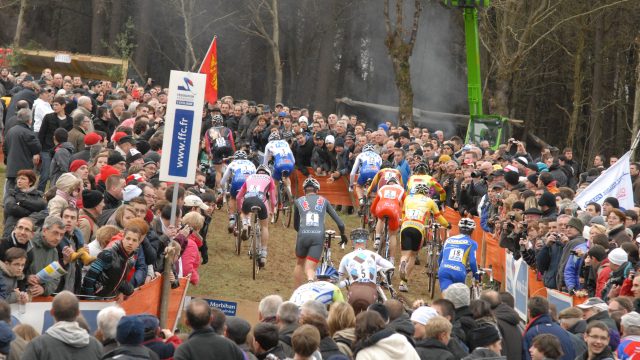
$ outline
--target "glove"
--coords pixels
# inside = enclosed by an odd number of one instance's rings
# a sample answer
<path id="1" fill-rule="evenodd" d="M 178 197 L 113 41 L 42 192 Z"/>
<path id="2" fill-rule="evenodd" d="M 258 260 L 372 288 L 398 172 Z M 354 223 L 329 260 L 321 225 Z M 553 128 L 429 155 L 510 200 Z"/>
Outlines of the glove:
<path id="1" fill-rule="evenodd" d="M 350 283 L 349 280 L 342 280 L 341 282 L 340 280 L 338 287 L 341 288 L 347 287 Z"/>
<path id="2" fill-rule="evenodd" d="M 341 246 L 346 245 L 348 243 L 348 239 L 346 235 L 345 234 L 341 234 L 341 236 L 340 234 L 341 240 L 339 244 Z"/>

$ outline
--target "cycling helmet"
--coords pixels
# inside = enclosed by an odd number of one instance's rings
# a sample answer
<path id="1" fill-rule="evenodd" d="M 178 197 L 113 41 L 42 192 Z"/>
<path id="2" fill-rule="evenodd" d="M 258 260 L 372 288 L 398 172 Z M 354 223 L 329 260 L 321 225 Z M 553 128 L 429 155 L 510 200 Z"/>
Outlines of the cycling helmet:
<path id="1" fill-rule="evenodd" d="M 315 179 L 311 177 L 308 177 L 303 183 L 303 189 L 305 189 L 308 187 L 312 187 L 317 191 L 321 190 L 320 189 L 320 183 Z"/>
<path id="2" fill-rule="evenodd" d="M 363 152 L 371 151 L 375 151 L 375 149 L 374 145 L 370 144 L 365 144 L 363 148 Z"/>
<path id="3" fill-rule="evenodd" d="M 242 150 L 239 150 L 234 153 L 234 159 L 239 160 L 237 159 L 241 159 L 246 160 L 247 158 L 247 154 L 246 152 Z"/>
<path id="4" fill-rule="evenodd" d="M 220 115 L 214 115 L 212 118 L 212 122 L 214 127 L 219 127 L 223 126 L 223 122 L 224 120 L 222 116 Z"/>
<path id="5" fill-rule="evenodd" d="M 269 143 L 271 141 L 277 140 L 280 140 L 281 138 L 279 132 L 273 132 L 269 135 L 268 139 Z"/>
<path id="6" fill-rule="evenodd" d="M 282 138 L 286 140 L 288 140 L 294 137 L 294 133 L 291 131 L 284 131 L 282 135 Z"/>
<path id="7" fill-rule="evenodd" d="M 430 194 L 429 190 L 429 186 L 426 184 L 419 183 L 414 186 L 414 193 L 418 194 L 422 194 L 427 196 Z"/>
<path id="8" fill-rule="evenodd" d="M 419 163 L 414 167 L 413 172 L 415 174 L 423 175 L 428 173 L 428 166 L 424 163 Z"/>
<path id="9" fill-rule="evenodd" d="M 256 173 L 262 171 L 269 176 L 271 176 L 271 171 L 268 166 L 264 165 L 261 165 L 257 168 Z"/>
<path id="10" fill-rule="evenodd" d="M 369 235 L 369 231 L 363 228 L 359 228 L 352 230 L 350 235 L 351 239 L 354 244 L 359 243 L 365 243 L 365 245 L 368 239 Z"/>
<path id="11" fill-rule="evenodd" d="M 473 219 L 467 218 L 463 218 L 459 221 L 458 226 L 460 230 L 460 231 L 464 231 L 470 233 L 474 230 L 476 225 Z"/>
<path id="12" fill-rule="evenodd" d="M 326 281 L 333 283 L 337 282 L 339 278 L 339 275 L 337 271 L 333 266 L 327 265 L 321 265 L 323 266 L 319 266 L 316 270 L 316 278 L 317 280 Z"/>
<path id="13" fill-rule="evenodd" d="M 380 169 L 393 168 L 393 164 L 389 161 L 383 161 L 381 165 Z"/>
<path id="14" fill-rule="evenodd" d="M 387 181 L 387 185 L 388 184 L 392 182 L 395 182 L 393 183 L 397 184 L 399 183 L 398 179 L 395 176 L 391 176 Z"/>

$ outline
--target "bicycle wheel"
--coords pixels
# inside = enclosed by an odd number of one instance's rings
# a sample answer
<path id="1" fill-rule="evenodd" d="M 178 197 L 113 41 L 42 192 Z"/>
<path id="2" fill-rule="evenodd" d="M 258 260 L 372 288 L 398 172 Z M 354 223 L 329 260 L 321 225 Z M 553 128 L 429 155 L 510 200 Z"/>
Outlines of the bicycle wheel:
<path id="1" fill-rule="evenodd" d="M 279 216 L 279 212 L 281 211 L 282 187 L 282 182 L 278 182 L 276 186 L 276 194 L 277 200 L 275 209 L 273 209 L 273 214 L 272 218 L 271 223 L 275 224 L 278 220 Z"/>
<path id="2" fill-rule="evenodd" d="M 438 270 L 438 256 L 437 245 L 433 246 L 430 261 L 429 287 L 429 294 L 431 299 L 433 299 L 435 294 L 435 288 Z"/>
<path id="3" fill-rule="evenodd" d="M 252 279 L 255 280 L 259 269 L 258 264 L 259 255 L 257 249 L 257 245 L 260 240 L 260 233 L 259 222 L 256 214 L 254 214 L 254 233 L 253 240 L 251 246 L 251 250 L 253 255 L 252 258 Z"/>
<path id="4" fill-rule="evenodd" d="M 241 237 L 242 221 L 241 221 L 238 213 L 236 213 L 235 235 L 235 248 L 236 254 L 238 257 L 241 253 L 241 247 L 242 241 Z"/>
<path id="5" fill-rule="evenodd" d="M 291 224 L 293 209 L 292 210 L 293 204 L 293 198 L 288 188 L 283 184 L 282 188 L 282 198 L 281 196 L 282 211 L 283 213 L 281 218 L 282 224 L 285 228 L 289 228 Z"/>
<path id="6" fill-rule="evenodd" d="M 378 248 L 378 254 L 384 258 L 388 260 L 389 258 L 389 246 L 388 225 L 388 219 L 386 216 L 384 220 L 384 225 L 383 232 L 381 238 L 381 243 L 379 247 Z"/>

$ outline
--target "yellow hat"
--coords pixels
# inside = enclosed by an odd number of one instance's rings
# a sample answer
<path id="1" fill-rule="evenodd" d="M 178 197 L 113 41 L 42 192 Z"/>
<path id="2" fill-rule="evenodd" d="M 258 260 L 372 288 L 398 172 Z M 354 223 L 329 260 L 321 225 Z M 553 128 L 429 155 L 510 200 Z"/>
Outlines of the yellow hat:
<path id="1" fill-rule="evenodd" d="M 443 163 L 447 162 L 451 160 L 451 157 L 448 155 L 441 155 L 439 158 L 439 162 Z"/>
<path id="2" fill-rule="evenodd" d="M 499 164 L 494 164 L 493 167 L 494 172 L 496 170 L 501 170 L 503 169 L 501 165 Z"/>

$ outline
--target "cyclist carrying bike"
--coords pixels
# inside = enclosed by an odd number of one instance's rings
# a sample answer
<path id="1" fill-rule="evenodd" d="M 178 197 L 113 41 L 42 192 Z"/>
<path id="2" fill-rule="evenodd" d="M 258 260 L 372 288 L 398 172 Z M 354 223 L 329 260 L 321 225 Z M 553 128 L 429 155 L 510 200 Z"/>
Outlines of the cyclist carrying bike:
<path id="1" fill-rule="evenodd" d="M 430 191 L 429 186 L 424 183 L 418 183 L 413 187 L 414 193 L 406 196 L 404 200 L 403 209 L 403 219 L 400 232 L 402 257 L 401 257 L 399 270 L 401 281 L 399 291 L 408 292 L 408 279 L 412 271 L 415 261 L 416 255 L 420 248 L 426 233 L 426 227 L 431 215 L 444 227 L 450 228 L 450 225 L 440 212 L 435 202 L 429 197 Z"/>
<path id="2" fill-rule="evenodd" d="M 257 169 L 255 174 L 249 176 L 240 189 L 236 197 L 238 206 L 241 210 L 242 225 L 241 236 L 244 240 L 248 238 L 250 222 L 250 216 L 252 207 L 256 206 L 260 207 L 258 215 L 262 232 L 261 240 L 261 244 L 258 244 L 258 263 L 260 267 L 266 266 L 267 248 L 269 238 L 268 217 L 271 210 L 275 208 L 276 204 L 275 184 L 271 176 L 271 172 L 267 166 L 260 165 Z M 270 207 L 268 202 L 271 202 Z"/>
<path id="3" fill-rule="evenodd" d="M 387 181 L 385 185 L 380 187 L 377 192 L 374 200 L 371 206 L 371 211 L 372 215 L 378 218 L 374 243 L 374 250 L 377 250 L 381 244 L 381 234 L 384 228 L 384 218 L 387 217 L 388 221 L 389 255 L 389 261 L 394 265 L 397 245 L 397 233 L 400 226 L 400 221 L 402 213 L 402 204 L 405 194 L 404 188 L 399 184 L 399 180 L 392 175 Z"/>
<path id="4" fill-rule="evenodd" d="M 413 170 L 413 174 L 407 182 L 407 190 L 409 194 L 413 194 L 415 191 L 415 185 L 422 183 L 422 184 L 426 184 L 429 188 L 429 194 L 427 194 L 433 199 L 437 198 L 435 196 L 439 194 L 440 203 L 444 204 L 446 197 L 446 192 L 443 187 L 439 184 L 437 180 L 431 176 L 427 174 L 428 170 L 428 166 L 424 163 L 418 163 Z"/>
<path id="5" fill-rule="evenodd" d="M 293 293 L 289 300 L 299 306 L 301 306 L 306 302 L 310 300 L 317 300 L 325 305 L 329 305 L 335 302 L 344 302 L 344 296 L 338 287 L 330 282 L 326 281 L 312 281 L 304 284 L 298 287 Z"/>
<path id="6" fill-rule="evenodd" d="M 377 275 L 379 270 L 386 274 L 387 281 L 390 285 L 394 268 L 393 264 L 376 253 L 366 249 L 368 234 L 367 230 L 360 228 L 354 229 L 351 233 L 351 239 L 355 250 L 347 254 L 341 260 L 338 272 L 340 279 L 345 279 L 339 283 L 341 288 L 349 284 L 348 302 L 352 305 L 357 314 L 361 310 L 365 310 L 377 300 Z"/>
<path id="7" fill-rule="evenodd" d="M 236 218 L 236 197 L 238 192 L 249 176 L 256 173 L 256 168 L 252 161 L 247 159 L 247 155 L 245 151 L 239 150 L 234 153 L 234 159 L 227 167 L 221 181 L 224 193 L 226 191 L 230 181 L 230 190 L 229 188 L 230 197 L 228 201 L 229 211 L 229 220 L 228 229 L 231 234 L 235 226 Z"/>
<path id="8" fill-rule="evenodd" d="M 265 148 L 263 165 L 267 165 L 272 156 L 274 160 L 273 173 L 273 178 L 277 181 L 282 180 L 285 184 L 291 194 L 291 183 L 288 175 L 293 171 L 295 165 L 295 161 L 293 153 L 289 144 L 286 140 L 281 139 L 279 132 L 274 132 L 269 135 L 269 141 Z"/>
<path id="9" fill-rule="evenodd" d="M 370 144 L 365 144 L 362 152 L 357 156 L 350 174 L 350 191 L 355 187 L 356 195 L 358 198 L 360 206 L 364 205 L 364 191 L 363 187 L 367 181 L 372 180 L 376 175 L 380 169 L 382 162 L 382 158 L 375 151 L 374 145 Z M 354 184 L 356 174 L 360 174 L 358 176 L 357 183 Z"/>
<path id="10" fill-rule="evenodd" d="M 232 155 L 236 149 L 233 137 L 233 133 L 231 129 L 223 126 L 224 118 L 220 115 L 214 115 L 212 119 L 212 127 L 208 129 L 205 135 L 205 145 L 208 155 L 215 167 L 215 182 L 219 195 L 222 191 L 221 177 L 222 178 L 223 159 Z"/>
<path id="11" fill-rule="evenodd" d="M 315 179 L 311 177 L 304 180 L 303 188 L 306 194 L 295 201 L 294 214 L 294 228 L 298 232 L 295 250 L 297 261 L 294 272 L 294 278 L 296 286 L 302 285 L 305 275 L 308 282 L 315 279 L 317 265 L 322 254 L 325 232 L 325 217 L 327 213 L 334 220 L 338 227 L 341 235 L 341 244 L 347 243 L 347 239 L 345 235 L 345 226 L 333 207 L 328 200 L 317 194 L 320 189 L 320 183 Z"/>
<path id="12" fill-rule="evenodd" d="M 472 218 L 462 218 L 458 224 L 460 234 L 448 238 L 444 243 L 443 248 L 438 261 L 439 265 L 438 275 L 441 291 L 446 290 L 452 283 L 464 283 L 466 278 L 467 267 L 469 267 L 474 277 L 479 280 L 478 268 L 476 262 L 476 253 L 478 245 L 470 236 L 474 230 L 476 225 Z"/>

